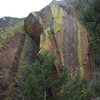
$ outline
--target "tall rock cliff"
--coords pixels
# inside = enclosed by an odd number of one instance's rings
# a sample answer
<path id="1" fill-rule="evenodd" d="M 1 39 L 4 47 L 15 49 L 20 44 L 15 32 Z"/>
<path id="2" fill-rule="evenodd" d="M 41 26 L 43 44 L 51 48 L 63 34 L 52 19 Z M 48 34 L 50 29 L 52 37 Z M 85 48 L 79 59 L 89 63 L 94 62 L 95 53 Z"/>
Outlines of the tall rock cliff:
<path id="1" fill-rule="evenodd" d="M 57 55 L 57 60 L 55 61 L 56 67 L 58 74 L 59 74 L 61 65 L 64 65 L 70 69 L 71 69 L 72 73 L 74 71 L 79 71 L 83 77 L 85 75 L 87 74 L 87 70 L 90 75 L 89 71 L 88 58 L 88 41 L 86 32 L 84 28 L 79 23 L 75 15 L 76 14 L 75 12 L 75 8 L 71 9 L 75 14 L 69 14 L 67 10 L 63 8 L 65 8 L 65 7 L 62 3 L 58 2 L 54 1 L 56 2 L 53 2 L 48 6 L 43 9 L 39 12 L 35 12 L 30 14 L 25 20 L 25 29 L 28 34 L 39 41 L 40 41 L 40 53 L 44 50 L 48 50 L 49 52 Z M 92 76 L 88 75 L 86 77 L 90 78 Z M 84 74 L 85 72 L 86 72 L 86 74 Z"/>
<path id="2" fill-rule="evenodd" d="M 88 51 L 88 42 L 86 30 L 79 23 L 76 17 L 76 13 L 78 9 L 79 6 L 75 6 L 75 3 L 71 2 L 66 3 L 68 6 L 65 5 L 65 2 L 55 1 L 49 5 L 42 9 L 41 11 L 37 12 L 30 13 L 28 17 L 20 19 L 7 17 L 3 18 L 0 19 L 0 100 L 3 100 L 6 95 L 8 94 L 10 85 L 13 77 L 14 78 L 15 78 L 19 76 L 18 74 L 21 68 L 25 65 L 31 65 L 34 60 L 37 57 L 38 53 L 41 53 L 46 50 L 50 53 L 55 54 L 57 57 L 55 61 L 56 68 L 58 76 L 60 73 L 60 68 L 61 66 L 65 66 L 70 70 L 71 76 L 71 77 L 75 75 L 75 73 L 80 73 L 81 76 L 86 78 L 88 82 L 89 81 L 90 81 L 92 77 L 92 69 L 90 65 L 89 66 Z"/>

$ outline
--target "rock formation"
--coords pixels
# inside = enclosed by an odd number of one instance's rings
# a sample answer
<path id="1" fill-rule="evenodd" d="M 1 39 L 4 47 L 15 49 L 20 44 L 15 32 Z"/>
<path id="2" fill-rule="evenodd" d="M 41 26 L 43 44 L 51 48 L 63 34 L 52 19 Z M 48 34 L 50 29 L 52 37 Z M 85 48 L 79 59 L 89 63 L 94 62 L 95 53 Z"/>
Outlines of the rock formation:
<path id="1" fill-rule="evenodd" d="M 28 17 L 20 19 L 7 17 L 3 18 L 0 19 L 0 100 L 4 100 L 3 99 L 8 93 L 9 87 L 11 83 L 11 79 L 17 77 L 18 77 L 18 73 L 20 68 L 24 65 L 28 65 L 32 64 L 32 63 L 37 56 L 37 54 L 43 52 L 41 51 L 47 50 L 51 53 L 56 55 L 57 57 L 56 62 L 55 60 L 56 69 L 59 76 L 60 73 L 60 68 L 62 65 L 66 66 L 70 70 L 72 74 L 70 75 L 74 76 L 77 72 L 81 74 L 81 76 L 86 78 L 88 82 L 89 81 L 90 81 L 92 77 L 92 69 L 90 65 L 89 66 L 88 51 L 88 43 L 87 34 L 84 28 L 79 23 L 76 17 L 76 13 L 78 8 L 75 5 L 74 7 L 72 1 L 66 4 L 70 6 L 67 6 L 63 3 L 59 1 L 54 1 L 49 5 L 44 8 L 40 11 L 38 12 L 30 13 Z"/>
<path id="2" fill-rule="evenodd" d="M 35 12 L 30 14 L 25 20 L 25 27 L 27 33 L 34 38 L 38 36 L 39 37 L 38 34 L 39 32 L 40 38 L 40 40 L 38 38 L 38 41 L 40 41 L 40 46 L 40 51 L 38 52 L 42 52 L 42 50 L 47 50 L 51 53 L 53 53 L 57 55 L 58 57 L 56 62 L 55 62 L 57 66 L 56 67 L 58 74 L 60 69 L 59 66 L 64 65 L 69 68 L 73 70 L 71 71 L 75 71 L 79 70 L 83 77 L 85 72 L 85 68 L 89 69 L 88 68 L 88 44 L 87 35 L 85 30 L 79 23 L 74 13 L 74 15 L 69 14 L 65 9 L 61 7 L 61 4 L 64 8 L 63 4 L 55 1 L 48 6 L 43 9 L 39 12 Z M 74 8 L 72 9 L 74 12 L 75 14 L 75 10 Z M 38 28 L 36 28 L 34 27 L 38 26 Z M 29 29 L 32 27 L 33 27 L 31 30 Z M 29 27 L 26 28 L 26 26 L 27 26 Z M 37 31 L 35 30 L 38 30 L 38 32 Z M 90 77 L 89 75 L 88 78 Z M 36 26 L 34 26 L 35 24 Z"/>
<path id="3" fill-rule="evenodd" d="M 18 76 L 17 74 L 19 67 L 20 66 L 24 66 L 22 65 L 26 64 L 30 65 L 32 63 L 36 56 L 39 49 L 39 48 L 31 37 L 27 35 L 25 31 L 24 30 L 24 19 L 19 19 L 15 18 L 5 17 L 6 18 L 1 18 L 0 21 L 0 39 L 1 37 L 0 44 L 0 100 L 3 100 L 4 97 L 7 93 L 9 87 L 11 83 L 12 79 Z"/>

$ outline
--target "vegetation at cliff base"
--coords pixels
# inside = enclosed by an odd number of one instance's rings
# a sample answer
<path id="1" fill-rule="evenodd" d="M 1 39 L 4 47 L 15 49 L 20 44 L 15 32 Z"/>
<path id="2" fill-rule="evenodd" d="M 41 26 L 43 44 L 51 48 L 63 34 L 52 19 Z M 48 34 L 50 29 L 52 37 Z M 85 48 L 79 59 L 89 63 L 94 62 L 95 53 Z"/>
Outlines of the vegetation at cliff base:
<path id="1" fill-rule="evenodd" d="M 83 26 L 86 28 L 88 34 L 89 46 L 89 59 L 95 64 L 91 67 L 93 67 L 92 69 L 94 70 L 93 75 L 93 81 L 90 89 L 92 96 L 98 97 L 99 96 L 100 98 L 100 95 L 97 94 L 100 94 L 100 0 L 87 0 L 87 1 L 82 9 L 80 10 L 79 15 L 78 17 Z"/>
<path id="2" fill-rule="evenodd" d="M 80 21 L 86 29 L 89 34 L 88 33 L 89 41 L 89 45 L 90 43 L 89 49 L 90 47 L 90 52 L 93 54 L 95 54 L 94 61 L 95 61 L 97 66 L 99 67 L 100 65 L 99 60 L 100 62 L 100 0 L 88 0 L 87 3 L 86 3 L 84 8 L 82 8 L 79 14 L 79 17 Z"/>
<path id="3" fill-rule="evenodd" d="M 32 66 L 27 66 L 23 69 L 23 73 L 22 73 L 24 80 L 24 85 L 23 83 L 24 89 L 24 93 L 28 100 L 57 100 L 58 97 L 61 100 L 88 100 L 90 95 L 89 89 L 87 85 L 85 80 L 84 79 L 79 76 L 81 75 L 76 75 L 76 76 L 73 80 L 69 80 L 68 75 L 68 70 L 64 67 L 62 67 L 62 71 L 59 76 L 58 74 L 57 76 L 54 63 L 55 59 L 55 56 L 52 55 L 47 53 L 47 52 L 42 53 L 44 54 L 40 54 L 38 59 L 33 62 Z M 60 91 L 56 92 L 56 90 L 57 89 Z M 55 96 L 53 95 L 54 93 L 55 95 Z"/>
<path id="4" fill-rule="evenodd" d="M 74 79 L 69 81 L 70 82 L 67 82 L 62 92 L 59 93 L 60 100 L 90 100 L 90 89 L 88 85 L 87 84 L 85 79 L 80 77 L 81 76 L 77 74 L 77 75 Z"/>
<path id="5" fill-rule="evenodd" d="M 67 70 L 63 71 L 62 72 L 60 76 L 55 79 L 56 78 L 55 74 L 56 72 L 54 64 L 54 61 L 55 57 L 53 55 L 49 54 L 46 52 L 42 54 L 41 53 L 38 60 L 34 60 L 36 61 L 31 65 L 33 66 L 28 67 L 28 66 L 24 68 L 23 73 L 24 79 L 25 77 L 24 86 L 24 92 L 26 96 L 28 99 L 29 100 L 53 100 L 52 93 L 53 92 L 54 92 L 56 88 L 58 88 L 63 85 L 66 81 L 67 75 Z"/>

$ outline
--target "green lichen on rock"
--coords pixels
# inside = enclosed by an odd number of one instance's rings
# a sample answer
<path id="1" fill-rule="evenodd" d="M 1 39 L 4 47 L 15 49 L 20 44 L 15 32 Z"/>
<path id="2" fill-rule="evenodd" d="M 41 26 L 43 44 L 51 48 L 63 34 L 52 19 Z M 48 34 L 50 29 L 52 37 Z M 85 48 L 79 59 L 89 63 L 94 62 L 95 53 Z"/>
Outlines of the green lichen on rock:
<path id="1" fill-rule="evenodd" d="M 81 35 L 81 30 L 80 32 L 81 28 L 79 23 L 77 23 L 78 27 L 78 53 L 79 65 L 80 70 L 79 70 L 82 77 L 83 77 L 84 73 L 83 65 L 82 56 L 82 48 Z"/>
<path id="2" fill-rule="evenodd" d="M 82 40 L 83 41 L 81 37 L 81 28 L 75 16 L 71 16 L 68 12 L 67 10 L 66 10 L 58 4 L 55 1 L 48 6 L 43 9 L 39 12 L 35 12 L 30 14 L 28 17 L 30 19 L 27 22 L 28 33 L 33 34 L 34 34 L 33 36 L 31 35 L 33 37 L 38 35 L 38 36 L 40 39 L 40 49 L 39 53 L 41 53 L 46 50 L 47 50 L 57 55 L 57 64 L 59 61 L 64 65 L 72 68 L 69 69 L 73 70 L 78 69 L 75 67 L 78 67 L 80 71 L 82 77 L 84 73 L 83 65 L 83 61 L 84 57 L 82 56 L 83 52 L 82 47 L 83 49 L 82 42 L 83 44 Z M 31 21 L 31 25 L 30 23 Z M 37 26 L 36 24 L 37 22 Z M 41 30 L 42 28 L 42 32 Z M 75 59 L 74 57 L 75 55 Z M 32 14 L 32 17 L 31 15 Z M 74 67 L 76 68 L 73 68 Z"/>
<path id="3" fill-rule="evenodd" d="M 43 21 L 41 17 L 39 17 L 39 22 L 42 26 L 43 25 Z"/>
<path id="4" fill-rule="evenodd" d="M 40 39 L 40 53 L 42 51 L 49 50 L 49 44 L 50 40 L 49 39 L 51 38 L 50 33 L 50 28 L 49 27 L 45 30 L 44 31 L 45 36 L 45 40 L 44 40 L 43 36 L 44 38 L 43 34 L 41 34 Z M 43 41 L 44 41 L 44 42 L 43 43 Z"/>
<path id="5" fill-rule="evenodd" d="M 59 18 L 64 17 L 65 17 L 64 11 L 63 8 L 59 7 L 57 4 L 52 4 L 50 5 L 51 9 L 53 18 L 56 18 L 61 17 Z"/>
<path id="6" fill-rule="evenodd" d="M 17 19 L 10 18 L 6 18 L 4 19 L 6 20 L 2 20 L 5 18 L 2 19 L 0 19 L 2 21 L 8 20 L 6 24 L 4 21 L 4 25 L 0 24 L 1 28 L 0 26 L 0 48 L 2 48 L 4 46 L 6 39 L 11 37 L 16 33 L 24 33 L 24 26 L 23 28 L 24 24 L 24 20 L 22 18 L 21 20 Z M 10 19 L 10 20 L 9 21 L 9 19 Z M 13 20 L 13 21 L 12 22 L 12 20 Z"/>
<path id="7" fill-rule="evenodd" d="M 19 22 L 12 28 L 12 31 L 15 33 L 25 33 L 24 26 L 24 20 Z"/>
<path id="8" fill-rule="evenodd" d="M 57 32 L 62 30 L 63 26 L 63 20 L 65 16 L 65 11 L 60 7 L 55 4 L 51 4 L 52 17 L 54 22 L 53 28 L 55 33 L 57 33 Z"/>

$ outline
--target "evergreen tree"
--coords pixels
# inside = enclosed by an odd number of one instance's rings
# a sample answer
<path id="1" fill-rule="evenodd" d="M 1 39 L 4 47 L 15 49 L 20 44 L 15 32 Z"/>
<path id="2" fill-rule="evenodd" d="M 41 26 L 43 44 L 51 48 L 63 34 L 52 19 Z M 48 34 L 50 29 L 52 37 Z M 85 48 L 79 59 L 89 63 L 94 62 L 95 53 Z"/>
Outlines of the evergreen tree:
<path id="1" fill-rule="evenodd" d="M 55 92 L 55 89 L 63 87 L 62 88 L 62 90 L 57 93 L 58 98 L 61 100 L 88 100 L 89 98 L 89 91 L 87 86 L 86 81 L 77 75 L 72 81 L 70 80 L 68 80 L 68 69 L 67 71 L 65 67 L 62 68 L 62 71 L 59 76 L 54 79 L 53 78 L 56 72 L 55 69 L 54 63 L 55 57 L 53 55 L 49 54 L 46 52 L 42 53 L 44 54 L 40 54 L 39 59 L 34 62 L 32 66 L 28 67 L 26 66 L 23 71 L 24 81 L 24 91 L 25 95 L 27 98 L 27 100 L 57 100 L 57 98 L 54 98 L 52 95 L 53 92 Z"/>
<path id="2" fill-rule="evenodd" d="M 66 81 L 67 77 L 67 70 L 64 69 L 59 77 L 55 80 L 53 78 L 54 74 L 56 73 L 54 63 L 55 57 L 53 55 L 49 54 L 46 52 L 42 54 L 40 54 L 39 59 L 34 62 L 32 66 L 28 67 L 30 66 L 24 68 L 23 72 L 24 80 L 25 78 L 24 85 L 24 90 L 25 94 L 28 99 L 29 100 L 53 100 L 52 96 L 52 92 L 58 87 L 62 86 L 62 83 L 63 85 Z"/>
<path id="3" fill-rule="evenodd" d="M 87 30 L 89 34 L 88 33 L 89 37 L 89 39 L 90 47 L 89 45 L 90 51 L 90 55 L 91 55 L 93 60 L 94 60 L 96 67 L 95 65 L 95 70 L 97 67 L 97 70 L 100 70 L 100 0 L 88 0 L 88 1 L 83 9 L 82 8 L 79 14 L 79 18 L 81 22 Z"/>
<path id="4" fill-rule="evenodd" d="M 81 78 L 80 75 L 77 74 L 77 75 L 74 79 L 69 81 L 69 83 L 66 83 L 66 84 L 63 91 L 59 93 L 60 100 L 90 100 L 90 93 L 88 85 L 86 83 L 85 79 Z"/>
<path id="5" fill-rule="evenodd" d="M 79 18 L 82 23 L 90 33 L 92 33 L 96 35 L 98 34 L 100 37 L 99 31 L 100 33 L 100 27 L 99 29 L 100 25 L 100 0 L 88 0 L 88 1 L 85 6 L 81 11 Z"/>
<path id="6" fill-rule="evenodd" d="M 83 9 L 82 8 L 79 14 L 79 18 L 81 22 L 84 26 L 86 29 L 88 33 L 89 38 L 89 42 L 90 46 L 89 45 L 90 54 L 89 56 L 95 64 L 96 65 L 92 67 L 94 67 L 94 72 L 96 76 L 95 79 L 95 81 L 92 86 L 91 95 L 93 91 L 93 95 L 94 95 L 98 96 L 99 93 L 100 94 L 100 89 L 99 90 L 100 85 L 97 85 L 97 83 L 100 84 L 100 0 L 88 0 L 88 1 Z M 99 94 L 99 97 L 100 97 L 100 95 Z"/>

